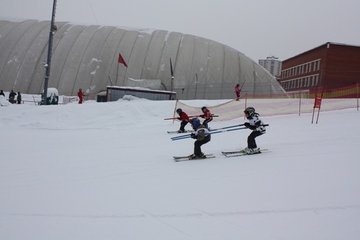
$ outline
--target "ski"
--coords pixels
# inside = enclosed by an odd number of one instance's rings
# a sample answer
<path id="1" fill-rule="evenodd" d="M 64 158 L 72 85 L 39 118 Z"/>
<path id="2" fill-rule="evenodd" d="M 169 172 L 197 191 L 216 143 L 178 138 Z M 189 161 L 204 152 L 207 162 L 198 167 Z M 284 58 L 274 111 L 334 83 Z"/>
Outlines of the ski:
<path id="1" fill-rule="evenodd" d="M 212 154 L 205 154 L 206 158 L 199 158 L 193 159 L 189 159 L 189 156 L 173 156 L 174 160 L 177 162 L 181 161 L 194 160 L 202 160 L 210 158 L 214 158 L 216 157 Z"/>
<path id="2" fill-rule="evenodd" d="M 235 154 L 244 153 L 244 150 L 236 150 L 232 151 L 222 151 L 222 154 L 226 155 L 227 154 Z M 266 152 L 270 150 L 267 149 L 258 149 L 262 152 Z"/>
<path id="3" fill-rule="evenodd" d="M 168 134 L 175 134 L 188 133 L 193 132 L 193 130 L 185 130 L 185 132 L 181 132 L 179 133 L 177 129 L 176 131 L 167 131 Z"/>
<path id="4" fill-rule="evenodd" d="M 223 151 L 222 154 L 227 157 L 233 157 L 244 156 L 258 154 L 271 152 L 267 149 L 258 149 L 260 150 L 251 154 L 248 154 L 242 150 L 232 151 Z"/>

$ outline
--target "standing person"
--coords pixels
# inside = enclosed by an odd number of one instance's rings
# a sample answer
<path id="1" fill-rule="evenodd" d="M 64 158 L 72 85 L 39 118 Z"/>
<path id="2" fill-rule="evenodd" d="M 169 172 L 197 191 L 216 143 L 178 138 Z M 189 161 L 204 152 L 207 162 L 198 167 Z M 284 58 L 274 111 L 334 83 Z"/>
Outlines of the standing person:
<path id="1" fill-rule="evenodd" d="M 188 157 L 190 160 L 193 159 L 206 158 L 205 154 L 201 151 L 201 147 L 202 145 L 207 143 L 211 140 L 211 136 L 210 132 L 205 126 L 201 124 L 199 119 L 197 118 L 191 118 L 190 122 L 195 132 L 191 134 L 191 138 L 196 139 L 194 143 L 194 153 Z"/>
<path id="2" fill-rule="evenodd" d="M 18 92 L 17 97 L 17 104 L 21 104 L 22 98 L 21 94 L 19 93 L 21 92 Z"/>
<path id="3" fill-rule="evenodd" d="M 15 104 L 15 98 L 16 94 L 12 89 L 11 92 L 9 94 L 9 102 L 13 104 L 14 102 Z"/>
<path id="4" fill-rule="evenodd" d="M 82 89 L 80 88 L 77 94 L 79 99 L 79 102 L 77 103 L 82 104 L 83 102 L 83 98 L 85 95 L 82 91 Z"/>
<path id="5" fill-rule="evenodd" d="M 260 151 L 257 147 L 256 143 L 255 138 L 261 135 L 266 133 L 266 129 L 263 122 L 260 118 L 258 113 L 255 112 L 255 108 L 251 107 L 247 107 L 244 111 L 245 117 L 250 121 L 245 123 L 244 122 L 245 127 L 251 129 L 252 131 L 248 137 L 247 140 L 247 147 L 243 150 L 242 151 L 248 154 L 252 154 L 257 152 Z"/>
<path id="6" fill-rule="evenodd" d="M 181 108 L 179 108 L 175 111 L 178 113 L 179 117 L 177 119 L 181 121 L 180 126 L 180 130 L 179 128 L 178 133 L 184 133 L 185 131 L 185 127 L 188 123 L 190 120 L 188 116 L 185 112 L 183 112 Z"/>
<path id="7" fill-rule="evenodd" d="M 4 96 L 5 98 L 5 95 L 3 91 L 4 90 L 0 90 L 0 95 Z"/>
<path id="8" fill-rule="evenodd" d="M 239 84 L 238 83 L 235 87 L 236 99 L 236 101 L 239 101 L 240 97 L 240 95 L 241 89 Z"/>
<path id="9" fill-rule="evenodd" d="M 201 108 L 201 109 L 203 113 L 203 114 L 199 116 L 205 119 L 202 124 L 206 127 L 205 128 L 209 129 L 208 124 L 208 123 L 212 121 L 213 119 L 212 115 L 209 109 L 206 109 L 208 108 L 204 106 L 204 107 Z"/>

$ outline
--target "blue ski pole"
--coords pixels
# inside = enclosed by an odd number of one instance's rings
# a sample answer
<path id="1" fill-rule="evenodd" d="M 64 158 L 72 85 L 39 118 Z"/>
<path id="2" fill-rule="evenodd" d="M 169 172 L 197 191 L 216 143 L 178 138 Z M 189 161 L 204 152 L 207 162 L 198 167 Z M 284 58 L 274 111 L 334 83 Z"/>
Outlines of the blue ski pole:
<path id="1" fill-rule="evenodd" d="M 210 131 L 211 133 L 215 131 L 219 131 L 221 130 L 233 128 L 245 125 L 243 124 L 239 124 L 241 125 L 235 125 L 219 128 L 215 129 L 211 129 Z M 190 137 L 190 134 L 186 134 L 186 135 L 177 136 L 170 138 L 173 140 L 186 138 Z"/>

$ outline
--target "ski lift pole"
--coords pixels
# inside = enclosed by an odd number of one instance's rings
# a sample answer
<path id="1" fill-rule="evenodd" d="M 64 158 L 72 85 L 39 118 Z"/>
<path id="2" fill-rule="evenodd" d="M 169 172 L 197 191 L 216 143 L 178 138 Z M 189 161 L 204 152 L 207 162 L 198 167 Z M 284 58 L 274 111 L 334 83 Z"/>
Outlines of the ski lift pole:
<path id="1" fill-rule="evenodd" d="M 49 36 L 48 49 L 47 61 L 45 65 L 44 63 L 44 66 L 46 69 L 44 84 L 44 96 L 43 94 L 44 101 L 44 105 L 47 105 L 47 93 L 48 83 L 50 76 L 50 68 L 51 64 L 52 52 L 53 36 L 57 29 L 57 28 L 54 24 L 55 19 L 56 7 L 57 0 L 54 0 L 53 3 L 52 16 L 51 20 Z"/>
<path id="2" fill-rule="evenodd" d="M 196 78 L 195 85 L 196 83 L 195 88 L 195 95 L 194 99 L 196 99 L 197 92 L 198 82 L 198 77 L 196 72 Z"/>

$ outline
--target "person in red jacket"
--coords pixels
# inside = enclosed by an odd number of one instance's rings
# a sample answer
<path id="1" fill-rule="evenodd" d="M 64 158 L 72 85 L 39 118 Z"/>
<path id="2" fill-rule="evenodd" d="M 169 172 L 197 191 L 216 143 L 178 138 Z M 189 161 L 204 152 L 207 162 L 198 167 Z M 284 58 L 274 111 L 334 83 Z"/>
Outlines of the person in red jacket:
<path id="1" fill-rule="evenodd" d="M 206 127 L 205 128 L 209 129 L 208 124 L 208 123 L 212 121 L 213 119 L 212 115 L 209 109 L 206 109 L 208 108 L 204 106 L 204 107 L 201 108 L 201 109 L 203 113 L 203 114 L 199 116 L 205 119 L 202 124 Z"/>
<path id="2" fill-rule="evenodd" d="M 179 117 L 177 119 L 181 121 L 180 128 L 178 131 L 178 133 L 184 133 L 185 131 L 185 127 L 189 122 L 190 120 L 188 116 L 185 112 L 183 112 L 181 108 L 179 108 L 175 111 L 178 113 Z"/>
<path id="3" fill-rule="evenodd" d="M 239 84 L 238 83 L 235 87 L 236 99 L 237 102 L 240 98 L 240 95 L 241 89 Z"/>
<path id="4" fill-rule="evenodd" d="M 82 91 L 82 89 L 80 88 L 77 94 L 79 99 L 79 102 L 77 103 L 82 104 L 83 102 L 83 98 L 85 95 Z"/>

